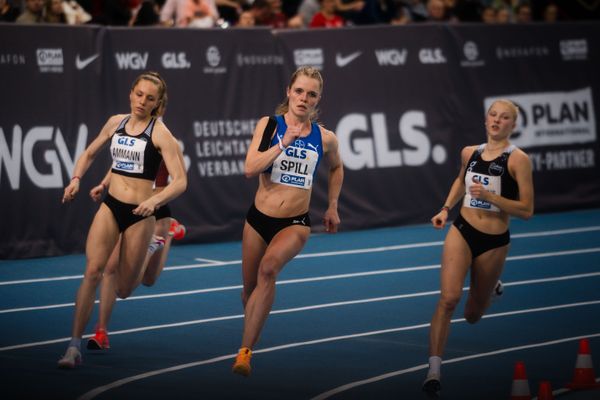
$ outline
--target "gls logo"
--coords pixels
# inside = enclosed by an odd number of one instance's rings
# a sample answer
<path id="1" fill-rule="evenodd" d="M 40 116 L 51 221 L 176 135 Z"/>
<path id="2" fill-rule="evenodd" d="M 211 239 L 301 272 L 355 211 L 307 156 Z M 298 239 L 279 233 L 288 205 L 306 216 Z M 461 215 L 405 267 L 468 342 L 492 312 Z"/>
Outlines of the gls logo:
<path id="1" fill-rule="evenodd" d="M 136 141 L 136 139 L 134 138 L 123 137 L 119 137 L 117 140 L 118 144 L 128 146 L 134 146 Z"/>
<path id="2" fill-rule="evenodd" d="M 306 155 L 307 151 L 303 149 L 298 149 L 293 147 L 289 147 L 285 151 L 287 156 L 300 159 L 306 159 Z"/>
<path id="3" fill-rule="evenodd" d="M 419 51 L 419 59 L 422 64 L 437 64 L 446 63 L 447 61 L 445 57 L 442 52 L 441 48 L 434 48 L 432 49 L 428 48 L 424 48 Z"/>
<path id="4" fill-rule="evenodd" d="M 61 161 L 65 171 L 69 173 L 73 170 L 75 161 L 85 149 L 88 132 L 87 125 L 81 124 L 78 132 L 75 151 L 72 157 L 60 129 L 49 126 L 32 127 L 24 136 L 19 125 L 13 127 L 12 143 L 10 149 L 4 132 L 0 126 L 0 180 L 2 176 L 2 169 L 5 169 L 12 190 L 19 190 L 20 186 L 21 169 L 22 165 L 30 180 L 39 188 L 64 188 L 63 174 L 61 172 Z M 39 167 L 42 159 L 47 163 L 41 168 L 45 171 L 50 170 L 49 174 L 38 171 L 34 159 Z M 47 150 L 36 150 L 44 155 L 35 154 L 37 144 Z"/>
<path id="5" fill-rule="evenodd" d="M 187 69 L 191 68 L 191 63 L 187 61 L 186 54 L 185 52 L 181 52 L 177 53 L 173 52 L 163 53 L 161 60 L 162 64 L 165 69 Z"/>
<path id="6" fill-rule="evenodd" d="M 390 149 L 385 113 L 375 113 L 370 116 L 356 113 L 343 116 L 336 128 L 341 153 L 345 166 L 353 170 L 406 166 L 420 166 L 425 164 L 431 156 L 434 162 L 441 164 L 446 161 L 447 151 L 440 145 L 432 146 L 431 142 L 424 130 L 427 126 L 425 113 L 421 111 L 407 111 L 400 118 L 398 125 L 400 138 L 407 147 L 400 150 Z M 366 132 L 371 137 L 364 137 Z M 359 133 L 356 137 L 353 133 Z"/>
<path id="7" fill-rule="evenodd" d="M 120 70 L 129 70 L 127 69 L 135 70 L 139 70 L 146 69 L 148 58 L 148 52 L 143 53 L 133 52 L 128 52 L 124 53 L 118 52 L 120 53 L 115 53 L 115 58 L 117 63 Z"/>
<path id="8" fill-rule="evenodd" d="M 472 179 L 473 183 L 480 184 L 484 185 L 485 186 L 489 185 L 489 177 L 477 175 L 473 175 Z"/>

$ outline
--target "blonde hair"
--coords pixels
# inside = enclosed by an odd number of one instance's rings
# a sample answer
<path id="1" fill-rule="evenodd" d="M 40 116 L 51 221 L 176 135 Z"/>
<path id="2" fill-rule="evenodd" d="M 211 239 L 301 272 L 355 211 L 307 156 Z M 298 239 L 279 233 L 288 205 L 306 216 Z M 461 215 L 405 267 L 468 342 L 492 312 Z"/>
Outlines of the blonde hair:
<path id="1" fill-rule="evenodd" d="M 322 94 L 323 88 L 323 79 L 320 71 L 316 68 L 309 66 L 302 66 L 297 69 L 292 75 L 288 87 L 290 89 L 300 75 L 317 80 L 319 83 L 319 89 Z M 282 115 L 289 111 L 289 99 L 286 97 L 283 102 L 278 105 L 275 111 L 276 115 Z M 316 121 L 318 114 L 318 110 L 316 107 L 309 116 L 310 121 Z"/>
<path id="2" fill-rule="evenodd" d="M 131 87 L 131 90 L 134 90 L 135 86 L 142 80 L 146 80 L 151 82 L 158 86 L 159 92 L 159 96 L 157 106 L 152 110 L 151 115 L 160 117 L 164 114 L 166 107 L 168 98 L 167 93 L 167 87 L 166 83 L 162 77 L 156 72 L 152 71 L 148 71 L 138 76 L 134 81 Z"/>
<path id="3" fill-rule="evenodd" d="M 510 100 L 506 99 L 498 99 L 491 104 L 487 112 L 489 113 L 491 109 L 495 104 L 499 103 L 504 105 L 508 107 L 513 117 L 513 120 L 516 122 L 519 113 L 519 109 L 517 105 Z"/>

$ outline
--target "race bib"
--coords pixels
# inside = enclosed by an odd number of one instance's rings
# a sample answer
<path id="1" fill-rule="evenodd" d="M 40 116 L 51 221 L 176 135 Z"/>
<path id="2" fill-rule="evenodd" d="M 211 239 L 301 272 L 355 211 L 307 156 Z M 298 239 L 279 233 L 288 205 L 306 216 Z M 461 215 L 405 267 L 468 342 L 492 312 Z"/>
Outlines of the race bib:
<path id="1" fill-rule="evenodd" d="M 319 157 L 317 151 L 307 148 L 292 146 L 288 146 L 275 160 L 272 167 L 271 176 L 271 182 L 304 189 L 311 189 L 313 181 L 313 176 Z"/>
<path id="2" fill-rule="evenodd" d="M 485 189 L 492 193 L 501 195 L 501 176 L 492 176 L 469 171 L 466 173 L 465 180 L 466 192 L 463 201 L 463 205 L 464 207 L 488 210 L 489 211 L 500 212 L 500 209 L 496 206 L 486 201 L 472 197 L 470 194 L 470 187 L 474 184 L 478 183 L 483 185 Z"/>
<path id="3" fill-rule="evenodd" d="M 137 138 L 114 135 L 112 139 L 111 148 L 111 153 L 113 161 L 112 169 L 129 173 L 143 173 L 144 158 L 147 141 Z"/>

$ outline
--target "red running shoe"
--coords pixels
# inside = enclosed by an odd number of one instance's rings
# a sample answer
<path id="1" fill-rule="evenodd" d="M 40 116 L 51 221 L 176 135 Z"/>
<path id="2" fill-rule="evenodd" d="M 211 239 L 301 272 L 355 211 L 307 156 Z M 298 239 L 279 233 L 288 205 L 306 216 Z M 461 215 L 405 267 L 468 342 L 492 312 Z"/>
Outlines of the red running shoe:
<path id="1" fill-rule="evenodd" d="M 87 349 L 92 350 L 106 350 L 110 348 L 108 336 L 106 329 L 97 329 L 94 336 L 89 339 L 87 343 Z"/>
<path id="2" fill-rule="evenodd" d="M 173 239 L 178 240 L 182 239 L 184 237 L 186 233 L 186 229 L 184 225 L 180 224 L 176 219 L 172 218 L 171 226 L 170 227 L 169 234 L 173 235 Z"/>

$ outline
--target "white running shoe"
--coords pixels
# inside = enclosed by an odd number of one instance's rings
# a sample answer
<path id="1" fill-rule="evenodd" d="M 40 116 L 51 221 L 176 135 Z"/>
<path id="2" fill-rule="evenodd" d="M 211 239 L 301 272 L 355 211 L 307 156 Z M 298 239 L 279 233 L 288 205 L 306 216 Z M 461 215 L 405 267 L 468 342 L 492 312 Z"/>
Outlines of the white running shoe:
<path id="1" fill-rule="evenodd" d="M 149 244 L 148 253 L 153 254 L 158 250 L 164 247 L 165 243 L 165 238 L 161 237 L 162 236 L 153 235 L 151 243 Z"/>
<path id="2" fill-rule="evenodd" d="M 441 388 L 440 377 L 441 376 L 434 374 L 428 375 L 422 386 L 422 391 L 426 393 L 427 397 L 430 398 L 436 399 L 440 397 Z"/>
<path id="3" fill-rule="evenodd" d="M 58 361 L 58 368 L 65 369 L 74 369 L 78 365 L 82 364 L 82 359 L 81 352 L 74 346 L 69 346 L 63 357 Z"/>
<path id="4" fill-rule="evenodd" d="M 498 300 L 503 294 L 504 290 L 504 286 L 501 280 L 498 280 L 496 285 L 491 295 L 491 300 L 494 301 Z"/>

